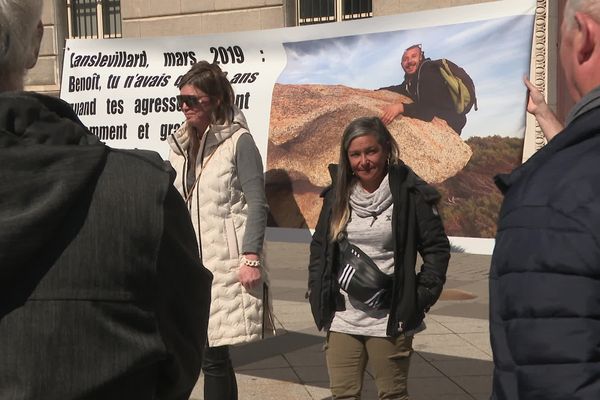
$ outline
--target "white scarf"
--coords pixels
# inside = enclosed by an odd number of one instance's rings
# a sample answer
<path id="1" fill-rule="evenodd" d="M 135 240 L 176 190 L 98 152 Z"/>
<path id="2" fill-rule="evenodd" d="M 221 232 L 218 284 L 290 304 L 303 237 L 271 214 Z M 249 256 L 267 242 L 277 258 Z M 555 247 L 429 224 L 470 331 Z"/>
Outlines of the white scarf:
<path id="1" fill-rule="evenodd" d="M 371 216 L 373 219 L 372 223 L 376 220 L 378 215 L 385 211 L 392 203 L 393 199 L 389 185 L 389 181 L 388 174 L 386 174 L 379 186 L 374 192 L 370 193 L 363 189 L 363 188 L 357 180 L 351 189 L 349 203 L 351 208 L 359 217 L 364 218 Z"/>

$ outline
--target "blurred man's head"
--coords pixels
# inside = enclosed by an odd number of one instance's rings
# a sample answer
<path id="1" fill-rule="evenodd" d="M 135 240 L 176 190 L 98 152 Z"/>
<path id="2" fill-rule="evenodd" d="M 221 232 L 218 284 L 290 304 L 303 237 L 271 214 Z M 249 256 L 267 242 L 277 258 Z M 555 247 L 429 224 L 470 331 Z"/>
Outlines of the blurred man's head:
<path id="1" fill-rule="evenodd" d="M 420 45 L 414 45 L 407 48 L 403 53 L 401 65 L 407 75 L 412 75 L 416 73 L 424 57 L 423 52 Z"/>
<path id="2" fill-rule="evenodd" d="M 0 0 L 0 91 L 19 90 L 23 89 L 23 80 L 26 70 L 32 68 L 36 63 L 39 51 L 41 38 L 43 33 L 43 26 L 40 21 L 42 9 L 42 0 Z"/>
<path id="3" fill-rule="evenodd" d="M 565 7 L 564 17 L 561 26 L 560 57 L 570 95 L 577 102 L 589 92 L 600 84 L 600 0 L 568 0 Z"/>

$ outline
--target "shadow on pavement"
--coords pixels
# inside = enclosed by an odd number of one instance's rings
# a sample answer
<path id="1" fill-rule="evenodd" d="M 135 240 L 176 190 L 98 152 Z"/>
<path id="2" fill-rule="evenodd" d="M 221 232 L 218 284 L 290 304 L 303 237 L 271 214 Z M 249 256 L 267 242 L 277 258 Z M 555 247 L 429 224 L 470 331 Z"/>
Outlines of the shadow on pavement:
<path id="1" fill-rule="evenodd" d="M 298 332 L 285 332 L 277 334 L 279 336 L 270 337 L 260 341 L 239 346 L 235 346 L 231 348 L 231 355 L 234 367 L 239 367 L 282 355 L 288 353 L 292 353 L 302 349 L 316 345 L 321 345 L 324 340 L 323 336 L 309 334 Z"/>

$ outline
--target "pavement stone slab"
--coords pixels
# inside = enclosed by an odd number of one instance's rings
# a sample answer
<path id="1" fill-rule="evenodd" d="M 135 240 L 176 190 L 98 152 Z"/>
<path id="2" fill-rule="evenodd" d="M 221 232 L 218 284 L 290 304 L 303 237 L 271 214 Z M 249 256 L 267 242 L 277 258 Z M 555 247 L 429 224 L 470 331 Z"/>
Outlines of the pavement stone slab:
<path id="1" fill-rule="evenodd" d="M 235 367 L 235 370 L 241 372 L 250 370 L 273 369 L 289 368 L 290 364 L 283 355 L 277 355 L 277 356 L 261 359 L 257 361 L 239 365 Z M 234 363 L 235 366 L 235 360 Z"/>
<path id="2" fill-rule="evenodd" d="M 323 342 L 315 345 L 306 347 L 300 350 L 291 352 L 285 353 L 285 358 L 291 365 L 304 367 L 325 366 L 325 354 L 323 348 Z"/>
<path id="3" fill-rule="evenodd" d="M 455 381 L 466 391 L 472 394 L 483 395 L 489 399 L 491 392 L 492 382 L 492 378 L 491 374 L 487 376 L 462 376 L 454 377 Z"/>
<path id="4" fill-rule="evenodd" d="M 465 333 L 461 334 L 462 338 L 487 354 L 492 356 L 492 352 L 489 333 Z"/>
<path id="5" fill-rule="evenodd" d="M 453 381 L 445 377 L 416 377 L 408 381 L 408 389 L 411 397 L 424 396 L 439 396 L 438 399 L 446 399 L 446 395 L 467 395 L 468 393 Z"/>
<path id="6" fill-rule="evenodd" d="M 444 376 L 440 370 L 432 363 L 424 361 L 422 362 L 414 362 L 411 360 L 409 371 L 409 381 L 413 378 L 436 377 L 440 377 Z"/>
<path id="7" fill-rule="evenodd" d="M 441 315 L 429 315 L 428 318 L 435 321 L 454 333 L 466 334 L 467 333 L 489 333 L 489 322 L 486 320 L 475 318 Z"/>
<path id="8" fill-rule="evenodd" d="M 315 367 L 315 366 L 307 367 L 309 366 L 297 366 L 293 367 L 294 371 L 301 381 L 301 382 L 325 387 L 329 387 L 329 381 L 327 367 L 324 365 Z"/>
<path id="9" fill-rule="evenodd" d="M 456 360 L 435 360 L 431 362 L 437 371 L 445 376 L 454 378 L 457 377 L 470 377 L 472 376 L 479 377 L 483 376 L 488 377 L 493 373 L 493 365 L 490 361 L 476 360 L 454 359 Z"/>

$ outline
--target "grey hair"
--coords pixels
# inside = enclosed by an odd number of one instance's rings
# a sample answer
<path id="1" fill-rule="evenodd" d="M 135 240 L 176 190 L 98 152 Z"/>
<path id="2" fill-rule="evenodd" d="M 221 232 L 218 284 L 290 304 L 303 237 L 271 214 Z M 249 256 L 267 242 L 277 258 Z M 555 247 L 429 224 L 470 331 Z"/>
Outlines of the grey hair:
<path id="1" fill-rule="evenodd" d="M 564 14 L 563 18 L 566 23 L 566 28 L 571 29 L 575 27 L 575 13 L 582 12 L 588 15 L 593 18 L 596 22 L 600 23 L 600 2 L 596 0 L 567 0 L 564 11 Z"/>
<path id="2" fill-rule="evenodd" d="M 0 84 L 5 88 L 21 88 L 26 69 L 35 64 L 39 49 L 39 39 L 37 27 L 42 13 L 42 0 L 0 0 Z"/>
<path id="3" fill-rule="evenodd" d="M 337 175 L 336 180 L 336 193 L 332 213 L 330 228 L 331 235 L 330 239 L 333 241 L 337 240 L 342 232 L 344 231 L 350 215 L 349 202 L 350 190 L 354 180 L 347 152 L 351 142 L 355 138 L 367 135 L 373 135 L 381 146 L 388 151 L 388 165 L 398 164 L 399 160 L 399 148 L 397 143 L 383 122 L 377 117 L 362 117 L 354 120 L 347 126 L 343 134 L 341 142 Z"/>

